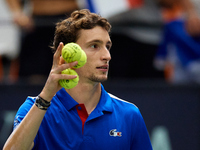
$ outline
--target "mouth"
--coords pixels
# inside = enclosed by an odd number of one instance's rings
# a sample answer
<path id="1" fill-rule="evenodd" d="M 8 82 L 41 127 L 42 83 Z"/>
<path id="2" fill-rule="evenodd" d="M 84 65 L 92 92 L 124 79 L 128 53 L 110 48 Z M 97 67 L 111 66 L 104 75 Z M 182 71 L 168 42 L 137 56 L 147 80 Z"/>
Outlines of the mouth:
<path id="1" fill-rule="evenodd" d="M 96 68 L 100 70 L 105 72 L 108 71 L 109 67 L 108 65 L 102 65 L 104 66 L 96 67 Z"/>
<path id="2" fill-rule="evenodd" d="M 97 67 L 97 69 L 108 69 L 108 67 L 107 66 L 103 66 L 101 67 Z"/>

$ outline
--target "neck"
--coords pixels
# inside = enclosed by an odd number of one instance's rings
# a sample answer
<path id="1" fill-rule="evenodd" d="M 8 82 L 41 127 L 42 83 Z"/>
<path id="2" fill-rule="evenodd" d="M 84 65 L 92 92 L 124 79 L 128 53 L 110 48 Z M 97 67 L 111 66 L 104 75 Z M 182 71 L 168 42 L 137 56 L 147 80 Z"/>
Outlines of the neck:
<path id="1" fill-rule="evenodd" d="M 77 86 L 72 89 L 66 89 L 66 90 L 75 101 L 76 101 L 80 104 L 84 104 L 89 115 L 94 109 L 95 109 L 100 99 L 101 93 L 101 85 L 100 83 L 96 83 L 92 85 L 90 84 L 83 84 L 79 83 Z"/>

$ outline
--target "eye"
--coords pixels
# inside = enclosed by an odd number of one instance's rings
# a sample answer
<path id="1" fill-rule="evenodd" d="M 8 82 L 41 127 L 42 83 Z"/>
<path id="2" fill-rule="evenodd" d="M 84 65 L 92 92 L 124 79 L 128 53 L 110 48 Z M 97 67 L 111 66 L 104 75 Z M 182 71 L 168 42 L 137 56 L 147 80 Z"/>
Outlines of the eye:
<path id="1" fill-rule="evenodd" d="M 110 52 L 111 46 L 111 45 L 107 45 L 106 47 Z"/>
<path id="2" fill-rule="evenodd" d="M 98 45 L 97 44 L 93 44 L 92 46 L 91 44 L 91 48 L 95 48 L 93 49 L 98 48 Z"/>

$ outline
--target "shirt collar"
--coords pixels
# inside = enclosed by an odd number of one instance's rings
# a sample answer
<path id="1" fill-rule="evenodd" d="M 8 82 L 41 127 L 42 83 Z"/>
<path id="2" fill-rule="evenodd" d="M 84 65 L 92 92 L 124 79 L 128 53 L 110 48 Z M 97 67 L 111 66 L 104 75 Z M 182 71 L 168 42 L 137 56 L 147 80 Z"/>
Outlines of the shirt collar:
<path id="1" fill-rule="evenodd" d="M 100 100 L 97 106 L 97 109 L 101 111 L 105 111 L 112 112 L 113 110 L 112 99 L 111 98 L 104 88 L 102 84 L 101 87 L 101 95 Z"/>
<path id="2" fill-rule="evenodd" d="M 96 108 L 97 110 L 102 112 L 104 111 L 111 112 L 113 111 L 112 100 L 108 93 L 105 90 L 102 84 L 101 87 L 101 95 L 99 103 L 98 103 Z M 62 88 L 62 89 L 58 91 L 56 95 L 61 102 L 68 111 L 77 105 L 79 104 L 68 94 L 64 88 Z"/>
<path id="3" fill-rule="evenodd" d="M 64 88 L 62 88 L 62 89 L 58 91 L 56 95 L 61 102 L 68 111 L 77 105 L 79 104 L 68 94 Z"/>

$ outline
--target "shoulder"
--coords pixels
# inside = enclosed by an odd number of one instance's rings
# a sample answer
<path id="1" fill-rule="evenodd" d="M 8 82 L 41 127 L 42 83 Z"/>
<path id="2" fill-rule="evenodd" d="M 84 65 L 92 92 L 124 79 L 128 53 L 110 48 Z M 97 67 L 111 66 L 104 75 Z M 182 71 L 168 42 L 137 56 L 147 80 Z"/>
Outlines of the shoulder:
<path id="1" fill-rule="evenodd" d="M 27 99 L 25 101 L 20 107 L 17 112 L 15 116 L 14 123 L 14 128 L 16 128 L 16 127 L 23 119 L 31 108 L 35 101 L 35 98 L 37 97 L 27 97 Z"/>
<path id="2" fill-rule="evenodd" d="M 108 93 L 112 101 L 112 102 L 114 109 L 119 109 L 119 111 L 125 112 L 127 113 L 140 114 L 139 108 L 134 104 L 128 101 L 122 99 L 112 94 Z"/>
<path id="3" fill-rule="evenodd" d="M 31 108 L 35 101 L 36 97 L 29 97 L 31 96 L 27 97 L 27 99 L 25 101 L 20 107 L 18 111 L 19 113 L 19 111 L 23 111 L 28 112 L 30 108 Z"/>
<path id="4" fill-rule="evenodd" d="M 142 128 L 144 124 L 144 121 L 141 113 L 138 107 L 134 104 L 130 102 L 117 97 L 109 93 L 108 93 L 111 98 L 113 110 L 114 114 L 120 118 L 129 122 L 132 127 L 134 126 L 136 128 L 140 127 Z"/>
<path id="5" fill-rule="evenodd" d="M 122 105 L 125 105 L 136 108 L 137 109 L 139 108 L 134 104 L 128 101 L 122 99 L 110 93 L 108 93 L 108 94 L 114 102 L 116 102 Z"/>

